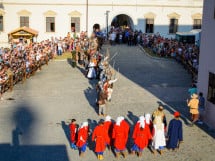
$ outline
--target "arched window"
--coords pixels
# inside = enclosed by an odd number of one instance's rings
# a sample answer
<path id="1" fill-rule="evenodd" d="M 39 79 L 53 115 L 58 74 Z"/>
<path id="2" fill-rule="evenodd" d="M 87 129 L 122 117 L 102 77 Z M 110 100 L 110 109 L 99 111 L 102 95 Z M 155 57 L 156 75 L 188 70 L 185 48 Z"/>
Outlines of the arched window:
<path id="1" fill-rule="evenodd" d="M 0 9 L 0 31 L 3 31 L 4 29 L 4 15 L 5 13 L 3 9 Z"/>
<path id="2" fill-rule="evenodd" d="M 148 13 L 144 15 L 145 19 L 145 33 L 154 33 L 154 24 L 155 14 L 151 12 Z"/>
<path id="3" fill-rule="evenodd" d="M 20 27 L 25 27 L 23 26 L 29 27 L 29 17 L 31 14 L 32 13 L 26 10 L 22 10 L 17 13 L 19 15 L 20 19 Z"/>
<path id="4" fill-rule="evenodd" d="M 193 29 L 201 29 L 202 23 L 202 14 L 198 13 L 192 15 L 193 23 Z"/>
<path id="5" fill-rule="evenodd" d="M 44 13 L 44 14 L 46 22 L 46 32 L 55 32 L 56 28 L 55 30 L 55 19 L 56 13 L 54 11 L 50 11 L 50 10 Z"/>
<path id="6" fill-rule="evenodd" d="M 175 34 L 178 30 L 178 20 L 180 17 L 181 16 L 176 13 L 173 13 L 168 15 L 170 21 L 169 26 L 169 34 Z"/>
<path id="7" fill-rule="evenodd" d="M 74 32 L 80 32 L 80 21 L 81 13 L 77 11 L 71 11 L 73 12 L 69 13 L 69 15 L 71 18 L 71 24 L 70 22 L 71 26 L 69 27 L 71 27 L 71 31 Z"/>

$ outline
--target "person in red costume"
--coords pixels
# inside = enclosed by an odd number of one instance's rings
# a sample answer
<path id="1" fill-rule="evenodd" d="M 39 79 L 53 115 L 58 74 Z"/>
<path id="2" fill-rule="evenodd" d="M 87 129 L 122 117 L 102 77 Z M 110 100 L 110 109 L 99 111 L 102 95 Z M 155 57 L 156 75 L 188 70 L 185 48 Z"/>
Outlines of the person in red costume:
<path id="1" fill-rule="evenodd" d="M 145 115 L 145 125 L 149 127 L 150 131 L 151 136 L 152 135 L 153 127 L 153 123 L 151 119 L 151 114 L 147 113 Z M 152 140 L 152 138 L 149 138 L 148 143 L 148 147 L 150 148 Z"/>
<path id="2" fill-rule="evenodd" d="M 78 137 L 76 145 L 79 149 L 79 152 L 80 156 L 83 156 L 84 152 L 85 153 L 87 145 L 88 133 L 88 122 L 83 122 L 78 132 Z"/>
<path id="3" fill-rule="evenodd" d="M 134 128 L 133 134 L 132 137 L 134 141 L 134 144 L 131 149 L 132 154 L 134 154 L 136 152 L 139 157 L 142 156 L 142 152 L 144 148 L 148 146 L 148 140 L 152 138 L 151 133 L 149 128 L 146 124 L 144 116 L 141 116 L 140 115 L 139 120 L 136 124 Z"/>
<path id="4" fill-rule="evenodd" d="M 107 137 L 107 143 L 106 141 L 108 149 L 110 150 L 112 145 L 113 145 L 112 133 L 113 131 L 113 121 L 112 123 L 111 118 L 109 115 L 105 117 L 105 119 L 104 126 Z"/>
<path id="5" fill-rule="evenodd" d="M 114 125 L 113 130 L 112 137 L 114 140 L 114 146 L 117 159 L 121 153 L 125 159 L 127 153 L 126 150 L 126 145 L 128 137 L 129 130 L 129 126 L 127 122 L 123 119 L 125 118 L 121 116 L 119 117 L 118 117 L 115 124 Z"/>
<path id="6" fill-rule="evenodd" d="M 95 141 L 96 145 L 95 146 L 95 151 L 97 154 L 97 156 L 99 160 L 103 160 L 104 159 L 103 155 L 106 147 L 106 143 L 107 137 L 104 126 L 104 121 L 102 120 L 98 123 L 100 124 L 96 126 L 93 132 L 92 137 L 92 141 Z"/>
<path id="7" fill-rule="evenodd" d="M 77 130 L 76 119 L 72 119 L 72 120 L 69 126 L 70 132 L 70 141 L 71 143 L 70 144 L 71 148 L 76 150 L 77 148 L 77 146 L 75 145 L 77 137 Z"/>

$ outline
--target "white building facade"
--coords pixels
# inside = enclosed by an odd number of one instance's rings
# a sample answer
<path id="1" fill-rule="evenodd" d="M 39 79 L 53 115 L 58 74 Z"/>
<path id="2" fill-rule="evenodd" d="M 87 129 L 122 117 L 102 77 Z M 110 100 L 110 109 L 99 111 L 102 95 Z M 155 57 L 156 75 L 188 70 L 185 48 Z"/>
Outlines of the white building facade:
<path id="1" fill-rule="evenodd" d="M 201 38 L 200 55 L 199 63 L 198 84 L 198 88 L 199 92 L 202 92 L 205 98 L 206 102 L 206 108 L 205 113 L 204 120 L 210 127 L 215 128 L 215 62 L 214 64 L 215 56 L 214 52 L 215 50 L 215 44 L 214 46 L 215 38 L 215 0 L 205 0 L 204 2 L 203 15 L 203 19 L 202 34 Z"/>
<path id="2" fill-rule="evenodd" d="M 75 28 L 77 33 L 87 30 L 89 35 L 93 30 L 93 24 L 99 24 L 102 31 L 108 31 L 113 21 L 117 16 L 122 15 L 125 17 L 128 24 L 132 29 L 140 30 L 143 32 L 156 33 L 158 32 L 165 37 L 174 36 L 177 31 L 181 32 L 185 31 L 189 31 L 196 27 L 201 27 L 203 0 L 111 0 L 107 1 L 99 0 L 45 0 L 41 1 L 31 0 L 1 0 L 0 9 L 0 43 L 8 43 L 8 33 L 13 30 L 23 26 L 26 26 L 38 31 L 37 41 L 48 39 L 53 36 L 56 37 L 62 37 L 66 36 L 68 32 Z"/>

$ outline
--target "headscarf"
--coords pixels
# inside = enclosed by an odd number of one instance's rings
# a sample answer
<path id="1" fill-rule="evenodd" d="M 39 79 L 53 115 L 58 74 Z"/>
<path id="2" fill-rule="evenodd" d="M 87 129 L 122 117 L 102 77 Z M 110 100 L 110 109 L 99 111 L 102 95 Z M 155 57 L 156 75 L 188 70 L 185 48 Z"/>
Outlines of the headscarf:
<path id="1" fill-rule="evenodd" d="M 145 117 L 144 116 L 140 116 L 139 119 L 139 121 L 138 121 L 140 124 L 140 129 L 141 127 L 144 128 L 145 126 Z"/>
<path id="2" fill-rule="evenodd" d="M 105 121 L 111 121 L 111 116 L 107 115 L 105 118 Z"/>
<path id="3" fill-rule="evenodd" d="M 88 126 L 88 122 L 83 122 L 80 128 L 83 128 Z"/>
<path id="4" fill-rule="evenodd" d="M 117 117 L 116 121 L 116 125 L 119 126 L 121 125 L 119 124 L 123 121 L 121 120 L 124 120 L 124 117 L 120 116 L 118 117 Z"/>
<path id="5" fill-rule="evenodd" d="M 145 114 L 145 116 L 146 124 L 150 124 L 151 119 L 151 115 L 149 113 Z"/>

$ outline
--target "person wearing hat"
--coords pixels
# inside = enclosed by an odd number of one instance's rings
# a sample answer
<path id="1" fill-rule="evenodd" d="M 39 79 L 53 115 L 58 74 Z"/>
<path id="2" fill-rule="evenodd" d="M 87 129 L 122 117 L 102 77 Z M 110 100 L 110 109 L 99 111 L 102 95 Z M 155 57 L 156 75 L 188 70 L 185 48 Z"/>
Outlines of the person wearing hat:
<path id="1" fill-rule="evenodd" d="M 88 133 L 88 122 L 83 122 L 78 132 L 78 137 L 76 145 L 79 149 L 79 155 L 82 156 L 83 156 L 86 150 L 87 145 Z"/>
<path id="2" fill-rule="evenodd" d="M 198 95 L 194 93 L 194 94 L 191 95 L 191 99 L 189 100 L 187 100 L 187 105 L 190 109 L 191 118 L 191 122 L 192 122 L 190 126 L 194 126 L 193 125 L 197 120 L 198 122 L 199 116 L 199 110 L 198 112 L 199 102 Z"/>
<path id="3" fill-rule="evenodd" d="M 107 136 L 104 125 L 104 121 L 102 119 L 97 126 L 95 128 L 92 134 L 92 141 L 95 141 L 95 151 L 97 154 L 97 156 L 99 160 L 103 160 L 104 159 L 103 155 L 106 147 Z"/>
<path id="4" fill-rule="evenodd" d="M 180 114 L 177 110 L 175 113 L 174 111 L 174 117 L 170 122 L 168 127 L 167 138 L 167 147 L 168 149 L 172 149 L 174 151 L 177 147 L 178 149 L 180 144 L 183 140 L 183 137 L 182 122 L 183 121 L 179 120 Z"/>

